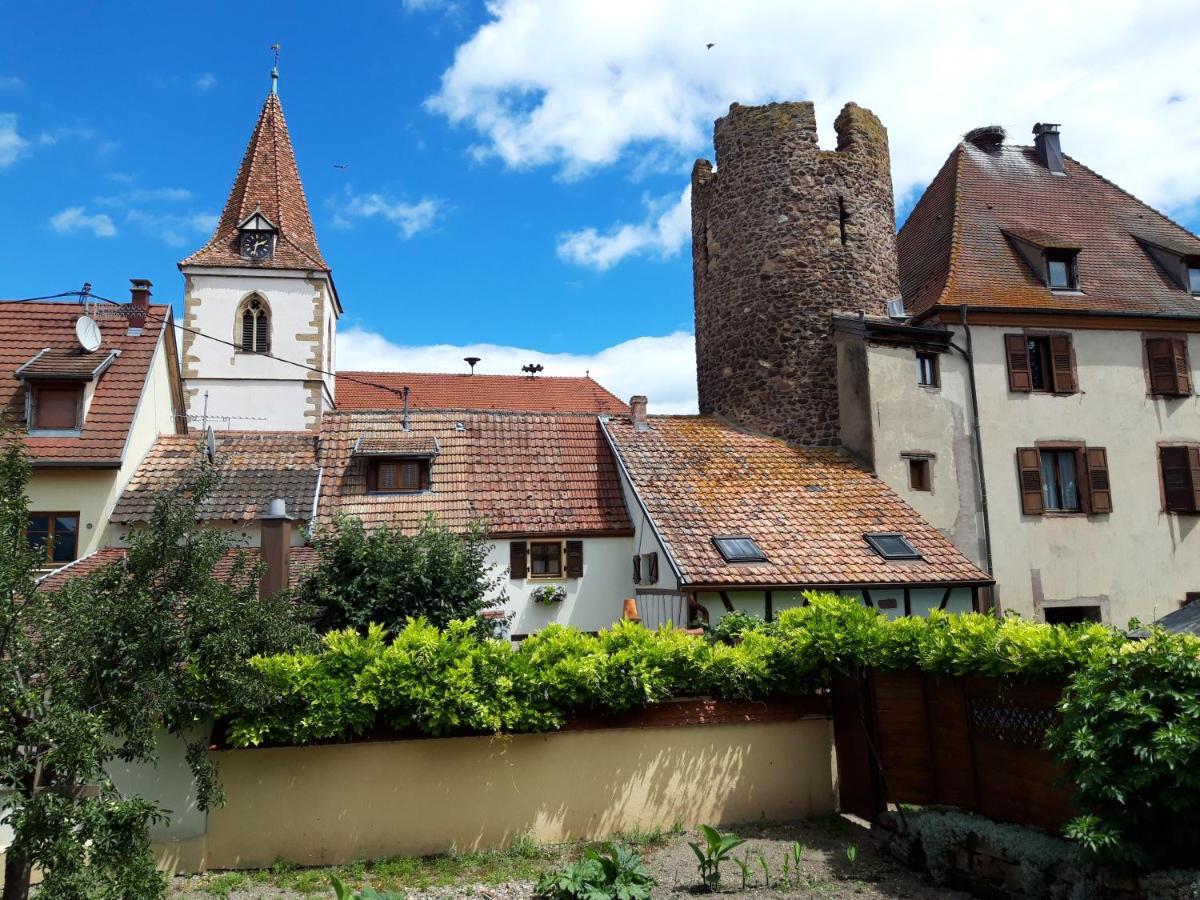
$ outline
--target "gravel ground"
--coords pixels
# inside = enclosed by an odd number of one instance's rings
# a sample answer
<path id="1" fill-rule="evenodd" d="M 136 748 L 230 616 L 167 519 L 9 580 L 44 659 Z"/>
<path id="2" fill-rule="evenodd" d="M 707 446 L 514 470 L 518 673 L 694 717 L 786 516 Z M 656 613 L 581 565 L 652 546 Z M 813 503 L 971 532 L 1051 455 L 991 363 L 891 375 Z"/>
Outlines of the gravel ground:
<path id="1" fill-rule="evenodd" d="M 719 894 L 747 898 L 812 897 L 865 900 L 884 898 L 928 898 L 932 900 L 966 900 L 969 895 L 932 886 L 927 879 L 875 851 L 866 829 L 849 820 L 834 816 L 790 824 L 749 824 L 727 830 L 747 839 L 733 854 L 749 866 L 745 887 L 738 864 L 724 864 Z M 174 879 L 169 895 L 176 900 L 224 897 L 234 900 L 273 898 L 331 897 L 329 871 L 336 871 L 348 884 L 393 889 L 409 900 L 445 900 L 449 898 L 488 898 L 492 900 L 528 900 L 533 897 L 533 880 L 537 873 L 578 856 L 580 845 L 539 848 L 529 845 L 516 851 L 437 860 L 395 860 L 371 866 L 342 867 L 338 870 L 281 870 L 258 873 L 230 873 Z M 699 886 L 696 859 L 687 842 L 699 839 L 694 832 L 659 835 L 629 835 L 627 841 L 637 845 L 647 868 L 659 883 L 653 896 L 675 900 L 710 893 Z"/>

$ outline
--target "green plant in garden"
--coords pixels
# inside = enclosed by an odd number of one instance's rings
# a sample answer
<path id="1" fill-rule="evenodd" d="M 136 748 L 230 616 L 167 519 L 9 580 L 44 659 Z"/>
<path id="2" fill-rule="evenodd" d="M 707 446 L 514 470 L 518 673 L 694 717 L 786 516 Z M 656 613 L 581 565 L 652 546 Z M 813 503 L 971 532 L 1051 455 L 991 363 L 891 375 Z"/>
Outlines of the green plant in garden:
<path id="1" fill-rule="evenodd" d="M 330 879 L 336 900 L 403 900 L 404 894 L 388 891 L 380 892 L 369 886 L 357 893 L 353 893 L 338 876 L 334 875 Z"/>
<path id="2" fill-rule="evenodd" d="M 756 861 L 763 872 L 765 886 L 769 889 L 771 884 L 768 862 L 762 851 L 756 851 L 755 854 Z"/>
<path id="3" fill-rule="evenodd" d="M 735 610 L 727 613 L 721 618 L 717 624 L 708 628 L 707 632 L 710 638 L 714 640 L 729 643 L 738 638 L 746 631 L 758 631 L 770 628 L 768 624 L 763 618 L 753 614 Z"/>
<path id="4" fill-rule="evenodd" d="M 1169 634 L 1156 626 L 1145 640 L 1111 648 L 1102 658 L 1074 673 L 1060 703 L 1061 722 L 1048 734 L 1048 746 L 1065 762 L 1076 788 L 1075 802 L 1083 813 L 1066 825 L 1065 834 L 1104 859 L 1135 866 L 1181 865 L 1195 862 L 1195 848 L 1200 845 L 1200 821 L 1194 813 L 1200 806 L 1200 640 L 1190 636 Z"/>
<path id="5" fill-rule="evenodd" d="M 530 599 L 534 602 L 549 606 L 564 601 L 566 597 L 566 588 L 562 585 L 554 584 L 552 585 L 543 585 L 536 588 L 530 593 Z"/>
<path id="6" fill-rule="evenodd" d="M 609 842 L 597 847 L 588 848 L 580 860 L 543 875 L 537 882 L 535 895 L 546 900 L 649 900 L 655 881 L 645 869 L 637 852 L 620 843 Z"/>
<path id="7" fill-rule="evenodd" d="M 845 849 L 845 855 L 848 862 L 852 867 L 855 864 L 858 856 L 858 849 L 856 844 L 850 843 Z"/>
<path id="8" fill-rule="evenodd" d="M 741 889 L 745 890 L 748 885 L 751 868 L 751 864 L 749 854 L 745 853 L 742 858 L 731 857 L 731 860 L 738 868 L 741 880 Z"/>
<path id="9" fill-rule="evenodd" d="M 698 867 L 702 884 L 712 890 L 719 887 L 721 879 L 720 866 L 731 857 L 732 851 L 743 844 L 745 840 L 734 835 L 723 835 L 714 827 L 707 825 L 698 825 L 698 831 L 704 842 L 703 848 L 698 842 L 688 842 L 698 860 Z"/>

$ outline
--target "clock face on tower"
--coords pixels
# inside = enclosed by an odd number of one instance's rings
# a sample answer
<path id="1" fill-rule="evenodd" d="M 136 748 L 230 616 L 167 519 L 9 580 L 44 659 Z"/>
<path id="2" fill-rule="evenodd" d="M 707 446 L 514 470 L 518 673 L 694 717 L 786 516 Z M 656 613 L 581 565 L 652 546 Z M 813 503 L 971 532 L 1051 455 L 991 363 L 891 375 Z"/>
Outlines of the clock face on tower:
<path id="1" fill-rule="evenodd" d="M 240 252 L 243 257 L 253 260 L 262 260 L 267 259 L 271 256 L 273 247 L 273 236 L 270 232 L 256 231 L 246 231 L 241 234 L 240 241 Z"/>

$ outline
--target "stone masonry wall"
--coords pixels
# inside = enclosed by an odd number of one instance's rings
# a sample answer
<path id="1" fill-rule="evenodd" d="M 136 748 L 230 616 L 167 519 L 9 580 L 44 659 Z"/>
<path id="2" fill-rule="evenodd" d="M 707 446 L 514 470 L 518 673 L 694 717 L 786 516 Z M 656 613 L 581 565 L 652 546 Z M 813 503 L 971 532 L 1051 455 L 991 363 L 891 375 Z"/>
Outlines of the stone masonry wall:
<path id="1" fill-rule="evenodd" d="M 805 102 L 732 107 L 714 126 L 717 170 L 706 160 L 697 160 L 692 173 L 693 254 L 696 346 L 700 413 L 714 413 L 749 429 L 808 445 L 836 445 L 839 431 L 835 351 L 831 331 L 831 314 L 838 312 L 884 315 L 886 300 L 899 295 L 892 186 L 886 130 L 874 114 L 849 102 L 836 119 L 837 151 L 819 149 L 813 103 Z"/>

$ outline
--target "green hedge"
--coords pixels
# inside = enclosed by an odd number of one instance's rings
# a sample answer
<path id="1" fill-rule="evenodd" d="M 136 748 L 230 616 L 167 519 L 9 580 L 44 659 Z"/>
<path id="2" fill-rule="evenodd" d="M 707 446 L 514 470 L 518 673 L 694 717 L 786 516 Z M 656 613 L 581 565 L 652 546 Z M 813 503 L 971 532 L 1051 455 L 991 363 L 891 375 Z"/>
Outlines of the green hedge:
<path id="1" fill-rule="evenodd" d="M 1099 625 L 1051 626 L 976 614 L 890 619 L 849 599 L 815 593 L 807 606 L 786 610 L 770 625 L 743 617 L 739 629 L 725 628 L 729 641 L 711 640 L 667 628 L 651 631 L 625 621 L 594 637 L 555 624 L 526 640 L 514 651 L 507 642 L 479 637 L 472 623 L 460 622 L 440 630 L 421 620 L 411 620 L 394 638 L 372 625 L 365 635 L 348 630 L 329 633 L 320 652 L 297 652 L 253 659 L 279 699 L 269 711 L 233 720 L 227 736 L 235 747 L 271 743 L 299 744 L 357 736 L 381 725 L 433 735 L 479 732 L 522 732 L 554 730 L 576 711 L 623 712 L 679 697 L 703 695 L 755 699 L 808 693 L 858 665 L 894 670 L 916 668 L 947 675 L 976 674 L 1034 679 L 1061 678 L 1090 661 L 1112 653 L 1125 641 L 1119 632 Z"/>

